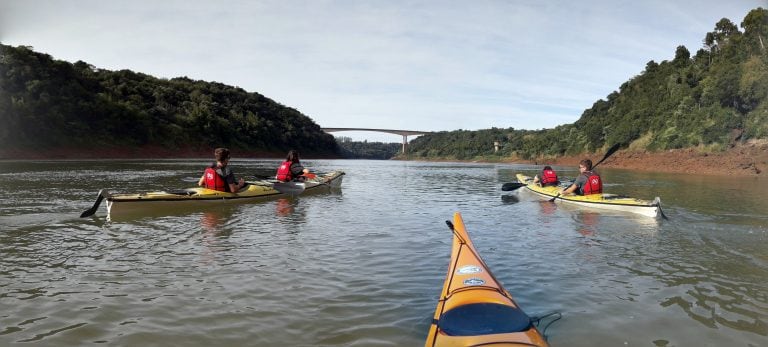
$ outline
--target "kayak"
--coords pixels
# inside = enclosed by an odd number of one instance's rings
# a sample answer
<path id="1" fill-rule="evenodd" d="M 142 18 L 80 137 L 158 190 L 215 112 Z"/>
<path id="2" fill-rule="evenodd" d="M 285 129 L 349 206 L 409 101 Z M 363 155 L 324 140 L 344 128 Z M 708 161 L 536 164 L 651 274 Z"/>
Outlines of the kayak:
<path id="1" fill-rule="evenodd" d="M 532 320 L 519 306 L 493 275 L 478 254 L 472 243 L 466 230 L 460 213 L 456 212 L 453 217 L 453 223 L 447 222 L 454 232 L 451 256 L 448 271 L 424 347 L 450 346 L 549 346 L 544 337 L 534 325 Z"/>
<path id="2" fill-rule="evenodd" d="M 660 198 L 656 197 L 653 201 L 650 201 L 613 194 L 594 194 L 585 196 L 573 195 L 560 196 L 559 192 L 563 189 L 558 186 L 549 186 L 543 187 L 538 184 L 533 182 L 531 177 L 521 174 L 516 174 L 518 181 L 523 184 L 525 189 L 541 197 L 548 199 L 556 198 L 554 201 L 588 207 L 629 212 L 651 217 L 656 217 L 661 213 Z"/>
<path id="3" fill-rule="evenodd" d="M 257 182 L 250 182 L 247 186 L 236 193 L 225 192 L 199 187 L 190 188 L 173 191 L 162 191 L 141 193 L 119 194 L 110 194 L 106 189 L 99 193 L 106 198 L 107 210 L 108 215 L 113 217 L 117 215 L 139 213 L 143 211 L 155 211 L 163 208 L 201 206 L 210 206 L 210 204 L 217 204 L 233 202 L 249 202 L 260 201 L 279 196 L 284 194 L 274 188 L 272 184 Z"/>
<path id="4" fill-rule="evenodd" d="M 108 217 L 146 212 L 154 212 L 160 209 L 179 208 L 195 206 L 207 207 L 216 204 L 262 201 L 278 197 L 295 196 L 310 192 L 339 187 L 345 173 L 341 171 L 333 171 L 328 173 L 316 176 L 304 182 L 280 182 L 276 180 L 263 180 L 248 182 L 246 186 L 235 193 L 219 191 L 200 187 L 196 187 L 170 191 L 161 191 L 138 193 L 112 194 L 106 189 L 101 190 L 93 207 L 82 213 L 80 217 L 86 217 L 94 214 L 98 208 L 102 200 L 106 200 Z"/>

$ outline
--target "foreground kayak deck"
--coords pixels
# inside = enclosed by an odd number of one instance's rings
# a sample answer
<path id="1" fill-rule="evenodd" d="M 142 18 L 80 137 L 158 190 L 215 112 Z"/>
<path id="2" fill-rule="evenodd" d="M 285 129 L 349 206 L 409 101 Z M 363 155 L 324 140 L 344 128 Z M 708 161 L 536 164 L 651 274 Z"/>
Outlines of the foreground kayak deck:
<path id="1" fill-rule="evenodd" d="M 544 337 L 533 324 L 531 318 L 522 311 L 512 297 L 495 278 L 477 252 L 473 245 L 465 228 L 461 215 L 457 212 L 453 217 L 452 229 L 454 233 L 450 265 L 427 338 L 425 347 L 445 346 L 548 346 Z"/>
<path id="2" fill-rule="evenodd" d="M 519 182 L 525 184 L 525 189 L 541 197 L 549 199 L 556 197 L 555 201 L 588 207 L 595 208 L 629 212 L 651 217 L 657 217 L 660 213 L 660 198 L 656 197 L 653 201 L 644 200 L 612 194 L 596 194 L 585 196 L 574 195 L 558 196 L 559 191 L 563 188 L 556 186 L 549 186 L 543 187 L 533 182 L 531 177 L 521 174 L 516 175 Z"/>

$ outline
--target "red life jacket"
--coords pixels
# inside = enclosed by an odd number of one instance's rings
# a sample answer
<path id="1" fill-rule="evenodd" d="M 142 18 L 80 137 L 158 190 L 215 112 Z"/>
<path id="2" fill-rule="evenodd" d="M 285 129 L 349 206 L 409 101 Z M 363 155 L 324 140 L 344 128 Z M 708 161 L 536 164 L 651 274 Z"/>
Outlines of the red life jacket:
<path id="1" fill-rule="evenodd" d="M 213 189 L 214 190 L 227 192 L 229 190 L 226 183 L 224 179 L 219 175 L 214 167 L 207 167 L 204 173 L 205 177 L 205 187 L 209 189 Z"/>
<path id="2" fill-rule="evenodd" d="M 292 176 L 290 168 L 291 168 L 292 162 L 290 161 L 283 161 L 277 170 L 276 177 L 276 179 L 285 182 L 291 181 L 293 177 Z"/>
<path id="3" fill-rule="evenodd" d="M 602 193 L 602 181 L 599 175 L 591 171 L 587 171 L 583 174 L 588 178 L 582 187 L 582 191 L 583 195 L 599 194 Z"/>
<path id="4" fill-rule="evenodd" d="M 542 176 L 540 182 L 542 186 L 549 185 L 557 184 L 558 180 L 557 174 L 556 174 L 554 170 L 543 170 L 542 172 Z"/>

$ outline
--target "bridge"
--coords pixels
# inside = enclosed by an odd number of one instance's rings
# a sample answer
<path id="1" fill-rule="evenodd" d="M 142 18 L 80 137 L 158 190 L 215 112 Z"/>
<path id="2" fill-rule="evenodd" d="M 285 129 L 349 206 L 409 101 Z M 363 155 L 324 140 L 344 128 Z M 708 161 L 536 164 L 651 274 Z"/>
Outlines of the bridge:
<path id="1" fill-rule="evenodd" d="M 431 133 L 432 132 L 424 131 L 403 130 L 383 129 L 359 128 L 322 128 L 320 129 L 328 133 L 344 131 L 367 131 L 389 133 L 403 136 L 402 150 L 405 155 L 406 151 L 407 142 L 407 136 L 412 135 L 422 135 Z"/>

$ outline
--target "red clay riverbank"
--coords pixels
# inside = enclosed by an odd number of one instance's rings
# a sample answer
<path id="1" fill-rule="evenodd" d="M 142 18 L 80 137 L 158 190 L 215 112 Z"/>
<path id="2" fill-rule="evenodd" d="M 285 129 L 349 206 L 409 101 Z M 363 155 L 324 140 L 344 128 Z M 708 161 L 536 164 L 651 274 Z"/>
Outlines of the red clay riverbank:
<path id="1" fill-rule="evenodd" d="M 721 152 L 705 152 L 694 149 L 684 149 L 655 152 L 622 150 L 617 152 L 600 165 L 605 167 L 657 172 L 669 172 L 697 174 L 739 176 L 743 177 L 758 177 L 768 175 L 768 141 L 763 140 L 735 146 Z M 104 148 L 100 147 L 86 150 L 60 148 L 41 151 L 27 150 L 0 150 L 0 159 L 25 159 L 29 160 L 52 159 L 126 159 L 199 158 L 210 159 L 213 155 L 213 148 L 168 149 L 161 147 L 121 148 Z M 590 158 L 595 162 L 602 158 L 603 152 L 583 155 L 535 161 L 536 164 L 567 165 L 577 165 L 582 158 Z M 286 153 L 268 152 L 241 152 L 235 151 L 232 158 L 282 158 Z M 329 157 L 307 155 L 306 158 L 333 158 Z"/>
<path id="2" fill-rule="evenodd" d="M 704 152 L 692 148 L 656 152 L 621 150 L 615 153 L 599 166 L 605 167 L 636 170 L 642 171 L 734 176 L 747 177 L 759 177 L 768 175 L 768 141 L 761 141 L 734 146 L 722 152 Z M 537 164 L 568 165 L 577 165 L 580 160 L 586 157 L 596 162 L 602 158 L 603 153 L 594 153 L 589 155 L 558 158 L 554 160 L 538 160 Z"/>

